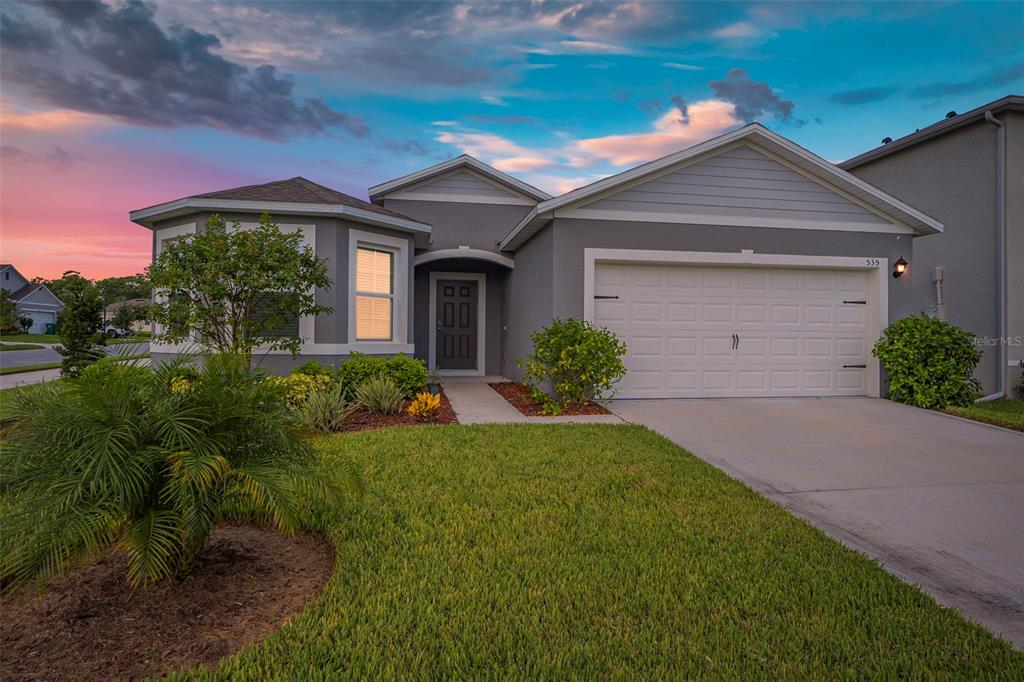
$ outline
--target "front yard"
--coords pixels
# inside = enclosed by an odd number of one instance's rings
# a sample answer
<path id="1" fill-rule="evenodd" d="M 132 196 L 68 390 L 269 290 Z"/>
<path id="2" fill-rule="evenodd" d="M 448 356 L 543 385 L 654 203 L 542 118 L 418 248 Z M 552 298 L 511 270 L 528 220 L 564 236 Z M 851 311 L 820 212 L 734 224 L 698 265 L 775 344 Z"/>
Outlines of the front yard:
<path id="1" fill-rule="evenodd" d="M 811 679 L 899 677 L 1020 678 L 1024 673 L 1024 656 L 1006 644 L 765 499 L 657 435 L 636 426 L 496 425 L 398 428 L 324 438 L 320 447 L 328 458 L 355 458 L 366 482 L 366 495 L 348 520 L 332 529 L 338 565 L 322 596 L 265 642 L 242 651 L 202 677 L 289 678 L 434 678 L 501 677 L 558 679 L 727 677 L 732 678 Z"/>
<path id="2" fill-rule="evenodd" d="M 1017 400 L 1001 399 L 983 403 L 977 403 L 967 408 L 949 407 L 946 411 L 951 414 L 1019 431 L 1024 431 L 1024 400 Z"/>

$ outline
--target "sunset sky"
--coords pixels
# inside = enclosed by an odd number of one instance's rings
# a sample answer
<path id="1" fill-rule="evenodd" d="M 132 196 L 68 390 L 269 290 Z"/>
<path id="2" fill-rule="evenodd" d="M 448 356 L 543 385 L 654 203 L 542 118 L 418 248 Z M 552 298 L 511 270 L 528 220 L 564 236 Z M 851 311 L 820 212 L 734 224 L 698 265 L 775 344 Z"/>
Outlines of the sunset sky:
<path id="1" fill-rule="evenodd" d="M 367 187 L 465 152 L 555 194 L 757 120 L 829 160 L 839 161 L 939 120 L 950 110 L 963 111 L 1010 93 L 1024 94 L 1024 3 L 661 3 L 645 2 L 421 3 L 111 2 L 2 3 L 0 33 L 2 84 L 0 91 L 1 261 L 13 263 L 24 275 L 52 277 L 73 268 L 92 278 L 139 273 L 150 261 L 150 232 L 128 221 L 128 211 L 196 193 L 300 175 L 365 199 Z"/>

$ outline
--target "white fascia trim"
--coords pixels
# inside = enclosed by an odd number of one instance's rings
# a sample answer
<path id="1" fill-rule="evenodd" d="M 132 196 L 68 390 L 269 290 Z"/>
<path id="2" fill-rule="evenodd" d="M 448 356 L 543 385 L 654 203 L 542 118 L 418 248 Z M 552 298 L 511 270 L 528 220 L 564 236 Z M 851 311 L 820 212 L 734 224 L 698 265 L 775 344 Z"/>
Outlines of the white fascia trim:
<path id="1" fill-rule="evenodd" d="M 870 308 L 866 331 L 869 347 L 874 345 L 888 324 L 888 290 L 890 277 L 888 259 L 883 257 L 873 258 L 775 254 L 761 254 L 750 251 L 732 252 L 707 252 L 584 248 L 583 312 L 585 321 L 594 322 L 594 298 L 596 265 L 601 262 L 624 263 L 643 263 L 659 265 L 716 265 L 740 267 L 762 267 L 859 270 L 868 272 L 868 299 Z M 878 359 L 869 354 L 867 361 L 867 396 L 880 398 L 881 386 L 881 366 Z"/>
<path id="2" fill-rule="evenodd" d="M 354 352 L 370 355 L 377 355 L 414 354 L 415 348 L 413 344 L 391 343 L 361 342 L 352 344 L 318 343 L 304 343 L 300 350 L 300 355 L 348 355 Z M 201 347 L 196 344 L 181 343 L 177 344 L 150 342 L 150 352 L 178 354 L 189 352 L 201 352 Z M 268 351 L 264 348 L 257 348 L 252 352 L 255 358 L 263 354 L 272 355 L 291 355 L 289 350 L 274 350 Z"/>
<path id="3" fill-rule="evenodd" d="M 454 258 L 480 260 L 494 263 L 514 270 L 514 259 L 492 252 L 480 249 L 468 248 L 450 248 L 422 253 L 414 258 L 414 267 L 435 261 Z"/>
<path id="4" fill-rule="evenodd" d="M 429 311 L 428 328 L 429 332 L 428 353 L 428 367 L 432 370 L 437 368 L 436 358 L 437 304 L 437 280 L 442 279 L 448 279 L 474 281 L 478 282 L 478 313 L 477 332 L 478 336 L 476 368 L 471 370 L 438 370 L 441 375 L 450 376 L 485 376 L 486 342 L 486 274 L 477 273 L 430 272 L 429 277 Z"/>
<path id="5" fill-rule="evenodd" d="M 431 230 L 431 225 L 339 204 L 300 203 L 286 202 L 268 202 L 244 200 L 201 198 L 194 197 L 181 199 L 151 207 L 130 212 L 129 217 L 133 222 L 151 228 L 153 220 L 172 214 L 196 210 L 262 212 L 266 211 L 274 215 L 292 214 L 310 216 L 322 216 L 346 218 L 359 222 L 411 232 L 429 234 Z"/>
<path id="6" fill-rule="evenodd" d="M 582 208 L 580 209 L 567 209 L 556 213 L 558 218 L 568 218 L 621 221 L 670 223 L 700 225 L 779 228 L 788 229 L 846 231 L 898 234 L 916 234 L 912 228 L 906 226 L 891 224 L 865 223 L 850 221 L 800 221 L 789 218 L 774 218 L 767 216 L 748 217 L 738 216 L 704 215 L 693 212 L 667 213 L 653 212 L 640 212 Z"/>
<path id="7" fill-rule="evenodd" d="M 744 140 L 758 143 L 759 151 L 783 151 L 814 167 L 814 177 L 831 185 L 844 184 L 874 198 L 902 218 L 909 218 L 910 226 L 917 232 L 924 234 L 943 231 L 943 224 L 868 183 L 758 124 L 754 123 L 669 155 L 595 182 L 539 204 L 503 239 L 500 248 L 504 250 L 518 247 L 518 235 L 543 215 L 617 188 L 687 162 L 697 163 L 699 157 Z"/>
<path id="8" fill-rule="evenodd" d="M 530 185 L 468 155 L 463 155 L 414 172 L 369 188 L 368 193 L 372 199 L 437 175 L 462 167 L 468 167 L 496 181 L 514 188 L 520 192 L 539 201 L 544 201 L 552 198 L 550 195 Z"/>
<path id="9" fill-rule="evenodd" d="M 375 233 L 349 229 L 348 280 L 348 346 L 382 346 L 389 345 L 406 345 L 408 338 L 408 316 L 413 304 L 409 292 L 408 274 L 409 266 L 409 244 L 406 239 Z M 392 319 L 392 340 L 387 342 L 367 341 L 359 341 L 356 337 L 356 274 L 357 250 L 359 246 L 380 248 L 394 253 L 394 287 Z M 390 351 L 376 351 L 381 353 Z"/>
<path id="10" fill-rule="evenodd" d="M 466 203 L 477 204 L 535 206 L 536 201 L 525 198 L 510 195 L 506 197 L 486 197 L 466 195 L 431 193 L 411 190 L 409 191 L 399 191 L 388 195 L 388 200 L 407 200 L 452 203 Z"/>

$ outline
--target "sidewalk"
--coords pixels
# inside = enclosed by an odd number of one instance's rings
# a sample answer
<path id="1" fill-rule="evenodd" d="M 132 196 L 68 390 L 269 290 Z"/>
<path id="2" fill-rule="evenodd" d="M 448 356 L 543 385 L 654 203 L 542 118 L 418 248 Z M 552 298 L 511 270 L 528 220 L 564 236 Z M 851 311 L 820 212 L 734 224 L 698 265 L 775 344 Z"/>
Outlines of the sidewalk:
<path id="1" fill-rule="evenodd" d="M 525 416 L 487 384 L 509 380 L 499 376 L 449 377 L 441 380 L 445 392 L 461 424 L 500 423 L 538 423 L 542 424 L 561 423 L 625 423 L 622 419 L 614 415 L 558 416 L 559 417 Z"/>

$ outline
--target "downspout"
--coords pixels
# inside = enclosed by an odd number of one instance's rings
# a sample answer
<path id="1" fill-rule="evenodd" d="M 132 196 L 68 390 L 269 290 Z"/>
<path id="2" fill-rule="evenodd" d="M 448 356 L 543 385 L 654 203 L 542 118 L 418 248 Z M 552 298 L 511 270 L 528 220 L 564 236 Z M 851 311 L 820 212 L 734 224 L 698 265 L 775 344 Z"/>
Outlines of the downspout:
<path id="1" fill-rule="evenodd" d="M 1006 145 L 1004 124 L 989 111 L 985 111 L 985 120 L 997 127 L 996 208 L 997 223 L 996 227 L 997 287 L 997 307 L 999 318 L 999 342 L 997 346 L 997 392 L 980 398 L 975 402 L 984 402 L 1003 397 L 1005 393 L 1005 379 L 1007 371 L 1008 359 L 1006 344 L 1007 339 L 1006 280 L 1006 196 Z"/>

